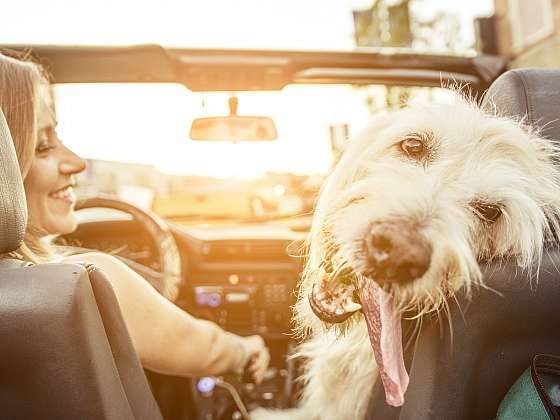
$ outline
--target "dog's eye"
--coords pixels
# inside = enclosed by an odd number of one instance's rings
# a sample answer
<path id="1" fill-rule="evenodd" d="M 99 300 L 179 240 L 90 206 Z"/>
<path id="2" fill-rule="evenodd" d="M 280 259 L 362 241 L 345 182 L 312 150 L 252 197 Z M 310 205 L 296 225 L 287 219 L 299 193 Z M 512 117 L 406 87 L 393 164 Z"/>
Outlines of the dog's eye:
<path id="1" fill-rule="evenodd" d="M 415 136 L 408 136 L 400 142 L 400 146 L 403 151 L 410 157 L 416 159 L 423 155 L 425 148 L 423 141 L 419 137 L 414 135 Z"/>
<path id="2" fill-rule="evenodd" d="M 493 223 L 497 221 L 502 214 L 502 207 L 498 204 L 489 203 L 476 201 L 471 204 L 471 205 L 477 216 L 484 221 L 489 223 Z"/>

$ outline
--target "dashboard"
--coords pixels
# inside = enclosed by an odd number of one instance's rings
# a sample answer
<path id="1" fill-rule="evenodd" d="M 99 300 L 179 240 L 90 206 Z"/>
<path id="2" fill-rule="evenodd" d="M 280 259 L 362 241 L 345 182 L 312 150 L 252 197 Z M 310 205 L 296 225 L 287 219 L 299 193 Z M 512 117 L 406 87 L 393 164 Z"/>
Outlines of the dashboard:
<path id="1" fill-rule="evenodd" d="M 295 362 L 287 357 L 293 350 L 295 343 L 291 338 L 292 305 L 296 302 L 297 287 L 303 266 L 303 259 L 299 256 L 307 232 L 306 223 L 296 225 L 277 221 L 251 224 L 215 224 L 187 226 L 169 224 L 180 254 L 182 278 L 176 304 L 196 317 L 213 321 L 226 330 L 242 335 L 259 334 L 264 338 L 271 352 L 271 363 L 264 382 L 258 387 L 237 377 L 226 378 L 242 396 L 247 406 L 289 407 L 293 405 L 296 392 L 292 387 L 298 370 Z M 157 272 L 159 263 L 152 258 L 156 245 L 135 219 L 99 221 L 82 223 L 74 233 L 63 238 L 65 244 L 107 252 L 142 265 Z M 233 418 L 238 410 L 228 392 L 217 388 L 208 389 L 209 378 L 195 378 L 189 391 L 196 409 L 193 417 L 201 419 L 214 419 Z M 152 380 L 156 397 L 164 379 Z"/>
<path id="2" fill-rule="evenodd" d="M 271 361 L 266 380 L 257 387 L 238 379 L 229 378 L 236 387 L 247 405 L 285 408 L 293 405 L 295 392 L 293 386 L 297 368 L 293 361 L 287 359 L 287 355 L 293 352 L 294 342 L 290 339 L 292 311 L 303 262 L 297 255 L 303 243 L 304 235 L 300 232 L 293 232 L 286 226 L 262 225 L 243 225 L 237 226 L 174 227 L 173 233 L 181 253 L 186 286 L 182 287 L 176 303 L 196 316 L 216 322 L 224 329 L 242 335 L 259 334 L 264 338 L 271 352 Z M 206 391 L 205 378 L 199 378 L 193 395 L 199 410 L 199 418 L 228 418 L 236 412 L 236 407 L 222 402 L 232 400 L 226 391 L 214 388 L 211 393 Z"/>
<path id="3" fill-rule="evenodd" d="M 301 259 L 291 255 L 292 251 L 300 247 L 301 235 L 283 236 L 264 235 L 259 230 L 267 230 L 262 226 L 247 226 L 243 228 L 237 227 L 212 227 L 187 229 L 174 227 L 173 233 L 181 253 L 182 265 L 185 280 L 176 303 L 198 317 L 208 319 L 217 323 L 225 329 L 240 334 L 260 334 L 268 338 L 283 336 L 290 331 L 291 307 L 295 302 L 295 292 L 302 267 Z"/>

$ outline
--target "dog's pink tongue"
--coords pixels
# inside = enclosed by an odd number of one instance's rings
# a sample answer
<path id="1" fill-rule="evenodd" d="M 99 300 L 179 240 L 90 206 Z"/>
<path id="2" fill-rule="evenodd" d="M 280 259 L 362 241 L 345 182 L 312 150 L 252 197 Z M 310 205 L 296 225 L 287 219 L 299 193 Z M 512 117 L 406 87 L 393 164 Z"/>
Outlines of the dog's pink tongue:
<path id="1" fill-rule="evenodd" d="M 404 403 L 404 394 L 410 381 L 405 368 L 403 357 L 402 342 L 401 320 L 395 310 L 392 297 L 386 293 L 373 281 L 366 281 L 360 288 L 360 297 L 371 343 L 373 348 L 374 354 L 384 388 L 387 404 L 397 407 Z"/>

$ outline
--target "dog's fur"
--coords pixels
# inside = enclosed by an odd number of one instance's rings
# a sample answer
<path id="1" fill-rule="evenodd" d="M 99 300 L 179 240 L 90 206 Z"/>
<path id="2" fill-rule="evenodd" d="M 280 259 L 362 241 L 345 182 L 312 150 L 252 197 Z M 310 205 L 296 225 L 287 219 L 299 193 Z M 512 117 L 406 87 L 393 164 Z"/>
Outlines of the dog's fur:
<path id="1" fill-rule="evenodd" d="M 327 258 L 339 269 L 349 267 L 357 278 L 367 276 L 367 260 L 363 255 L 363 241 L 372 225 L 381 222 L 399 223 L 403 229 L 414 229 L 432 246 L 431 261 L 426 273 L 411 283 L 385 285 L 400 310 L 436 311 L 444 307 L 446 299 L 461 288 L 484 285 L 478 263 L 481 259 L 514 258 L 522 269 L 538 268 L 544 242 L 555 239 L 560 211 L 560 178 L 553 164 L 557 154 L 555 145 L 521 122 L 485 113 L 470 101 L 462 99 L 453 105 L 418 106 L 379 116 L 352 142 L 323 188 L 317 207 L 310 236 L 308 259 L 295 312 L 300 334 L 308 338 L 299 348 L 298 356 L 305 358 L 304 391 L 299 408 L 286 411 L 257 411 L 251 418 L 322 419 L 358 419 L 364 416 L 372 387 L 378 376 L 373 353 L 362 314 L 357 313 L 338 327 L 330 328 L 314 315 L 309 307 L 308 294 Z M 412 158 L 401 148 L 401 141 L 409 135 L 420 136 L 428 149 L 423 158 Z M 499 205 L 503 214 L 493 223 L 483 220 L 473 203 L 484 202 Z"/>

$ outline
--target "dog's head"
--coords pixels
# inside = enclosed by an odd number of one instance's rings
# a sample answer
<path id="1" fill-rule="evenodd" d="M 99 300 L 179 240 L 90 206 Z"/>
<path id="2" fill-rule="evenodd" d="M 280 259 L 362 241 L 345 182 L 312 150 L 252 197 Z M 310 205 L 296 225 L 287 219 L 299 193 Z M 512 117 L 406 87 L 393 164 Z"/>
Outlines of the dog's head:
<path id="1" fill-rule="evenodd" d="M 556 227 L 560 204 L 560 178 L 553 162 L 556 152 L 554 145 L 518 122 L 485 113 L 464 99 L 453 105 L 412 107 L 378 117 L 352 142 L 323 188 L 316 210 L 309 246 L 309 256 L 303 280 L 297 315 L 305 329 L 321 325 L 311 311 L 327 322 L 341 322 L 360 308 L 359 289 L 372 281 L 391 296 L 397 308 L 428 310 L 438 308 L 448 296 L 462 287 L 468 288 L 482 281 L 478 260 L 513 256 L 525 268 L 539 260 L 545 240 Z"/>

